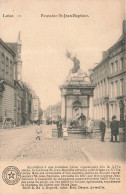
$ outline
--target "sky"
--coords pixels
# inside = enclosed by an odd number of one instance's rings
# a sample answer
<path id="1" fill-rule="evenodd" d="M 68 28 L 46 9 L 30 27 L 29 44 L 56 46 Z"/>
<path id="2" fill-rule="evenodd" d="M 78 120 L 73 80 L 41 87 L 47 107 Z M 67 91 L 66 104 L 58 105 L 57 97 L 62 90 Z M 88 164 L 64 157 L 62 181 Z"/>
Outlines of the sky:
<path id="1" fill-rule="evenodd" d="M 124 18 L 125 5 L 123 0 L 68 0 L 29 0 L 31 1 L 23 0 L 0 0 L 0 38 L 6 42 L 16 42 L 17 40 L 19 31 L 21 31 L 22 49 L 22 75 L 23 81 L 27 82 L 40 98 L 42 110 L 50 105 L 54 105 L 61 100 L 61 95 L 59 87 L 64 82 L 69 70 L 74 66 L 71 60 L 66 58 L 65 54 L 66 48 L 72 53 L 72 57 L 76 55 L 80 62 L 81 69 L 86 72 L 87 72 L 89 68 L 93 68 L 102 58 L 102 51 L 106 50 L 114 44 L 118 40 L 122 33 L 122 22 Z M 61 14 L 80 14 L 87 15 L 90 17 L 74 18 L 63 18 L 57 17 L 53 18 L 41 17 L 41 14 L 52 14 L 56 15 Z M 14 17 L 3 17 L 3 15 L 14 15 Z"/>

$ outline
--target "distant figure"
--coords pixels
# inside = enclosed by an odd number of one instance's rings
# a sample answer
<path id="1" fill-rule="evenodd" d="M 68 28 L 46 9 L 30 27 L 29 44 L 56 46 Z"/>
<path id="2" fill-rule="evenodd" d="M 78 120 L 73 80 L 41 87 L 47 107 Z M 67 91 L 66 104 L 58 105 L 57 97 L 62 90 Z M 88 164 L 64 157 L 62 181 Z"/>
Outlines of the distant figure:
<path id="1" fill-rule="evenodd" d="M 115 142 L 117 142 L 117 137 L 119 133 L 119 123 L 116 119 L 116 118 L 115 114 L 112 118 L 112 121 L 110 125 L 111 131 L 111 142 L 113 142 L 113 136 L 115 136 Z"/>
<path id="2" fill-rule="evenodd" d="M 86 133 L 90 136 L 93 131 L 94 125 L 93 121 L 89 118 L 88 117 L 87 126 Z"/>
<path id="3" fill-rule="evenodd" d="M 86 118 L 84 114 L 82 113 L 81 112 L 81 116 L 77 119 L 81 121 L 81 129 L 84 129 L 85 127 L 86 122 Z"/>
<path id="4" fill-rule="evenodd" d="M 63 136 L 64 140 L 67 140 L 68 138 L 68 128 L 65 122 L 64 122 L 63 126 L 62 130 L 63 128 Z"/>
<path id="5" fill-rule="evenodd" d="M 62 120 L 60 116 L 58 118 L 57 124 L 58 134 L 58 138 L 62 137 Z"/>
<path id="6" fill-rule="evenodd" d="M 36 133 L 36 140 L 40 140 L 41 138 L 42 131 L 39 120 L 37 123 L 37 124 L 36 128 L 37 126 Z"/>
<path id="7" fill-rule="evenodd" d="M 101 132 L 101 141 L 104 142 L 105 133 L 106 129 L 105 118 L 103 117 L 99 125 Z"/>

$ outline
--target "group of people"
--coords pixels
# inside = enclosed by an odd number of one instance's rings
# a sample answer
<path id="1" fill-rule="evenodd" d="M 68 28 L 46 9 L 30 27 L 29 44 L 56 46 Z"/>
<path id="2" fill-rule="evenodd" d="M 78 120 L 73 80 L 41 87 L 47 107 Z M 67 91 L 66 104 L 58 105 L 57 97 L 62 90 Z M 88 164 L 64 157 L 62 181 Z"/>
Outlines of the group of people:
<path id="1" fill-rule="evenodd" d="M 120 142 L 118 141 L 117 141 L 117 137 L 119 134 L 119 123 L 116 119 L 116 118 L 115 114 L 112 118 L 112 120 L 110 124 L 111 132 L 111 140 L 109 141 L 114 142 Z M 104 142 L 105 133 L 106 129 L 105 118 L 103 117 L 101 122 L 100 123 L 99 128 L 100 126 L 101 134 L 101 141 Z M 115 137 L 115 141 L 114 140 Z"/>
<path id="2" fill-rule="evenodd" d="M 64 139 L 65 141 L 68 137 L 68 128 L 65 121 L 62 122 L 62 120 L 60 116 L 57 122 L 58 136 L 58 138 L 62 137 L 63 135 Z"/>
<path id="3" fill-rule="evenodd" d="M 82 112 L 80 116 L 78 119 L 79 122 L 80 120 L 81 129 L 83 129 L 89 137 L 90 135 L 93 131 L 94 125 L 93 121 L 89 118 L 88 118 L 86 122 L 86 119 L 85 114 L 84 116 Z M 64 137 L 64 139 L 67 139 L 68 137 L 68 126 L 67 126 L 65 121 L 62 121 L 61 117 L 59 117 L 57 122 L 58 136 L 59 137 Z"/>
<path id="4" fill-rule="evenodd" d="M 110 124 L 111 132 L 111 140 L 109 141 L 114 142 L 120 142 L 116 140 L 118 139 L 117 138 L 119 134 L 119 123 L 116 119 L 116 118 L 115 114 L 112 118 L 112 120 Z M 86 118 L 83 114 L 83 112 L 80 117 L 78 119 L 82 120 L 81 121 L 81 125 L 82 129 L 85 128 L 86 128 L 86 133 L 89 137 L 90 135 L 93 131 L 94 127 L 94 125 L 93 121 L 89 118 L 88 118 L 86 123 Z M 67 126 L 65 121 L 62 121 L 61 117 L 59 117 L 57 123 L 58 134 L 58 138 L 60 137 L 64 137 L 64 140 L 68 138 L 68 126 Z M 104 140 L 106 129 L 105 118 L 103 117 L 99 125 L 101 133 L 101 141 L 104 142 Z M 42 131 L 39 120 L 37 124 L 38 124 L 38 125 L 36 129 L 36 140 L 40 140 L 41 139 Z"/>

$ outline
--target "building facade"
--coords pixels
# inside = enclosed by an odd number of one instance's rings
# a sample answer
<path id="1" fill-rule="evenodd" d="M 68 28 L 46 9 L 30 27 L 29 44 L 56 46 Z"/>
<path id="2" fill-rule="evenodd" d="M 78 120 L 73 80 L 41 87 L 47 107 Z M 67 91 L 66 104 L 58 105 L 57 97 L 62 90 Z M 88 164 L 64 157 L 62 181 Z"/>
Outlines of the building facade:
<path id="1" fill-rule="evenodd" d="M 6 118 L 10 118 L 13 122 L 14 125 L 17 126 L 31 123 L 31 120 L 40 118 L 40 114 L 42 117 L 42 112 L 40 109 L 40 101 L 38 97 L 34 97 L 32 96 L 33 90 L 31 90 L 27 84 L 22 81 L 22 67 L 21 50 L 21 46 L 22 46 L 20 33 L 19 33 L 17 42 L 9 42 L 5 43 L 4 41 L 0 39 L 0 129 L 2 126 L 3 122 Z M 32 118 L 33 114 L 33 108 L 34 110 L 34 118 Z M 37 106 L 38 109 L 36 109 L 36 104 Z"/>
<path id="2" fill-rule="evenodd" d="M 31 121 L 33 122 L 37 122 L 38 120 L 42 120 L 41 115 L 42 117 L 41 113 L 40 100 L 38 96 L 36 95 L 34 91 L 32 91 L 32 98 L 31 113 Z"/>
<path id="3" fill-rule="evenodd" d="M 51 107 L 51 115 L 52 121 L 57 121 L 59 116 L 61 116 L 61 103 L 60 102 L 52 106 Z"/>
<path id="4" fill-rule="evenodd" d="M 26 83 L 22 83 L 23 87 L 23 93 L 21 103 L 21 109 L 22 125 L 23 125 L 31 123 L 32 106 L 32 95 L 31 90 Z"/>
<path id="5" fill-rule="evenodd" d="M 21 108 L 23 96 L 23 87 L 21 83 L 21 82 L 14 80 L 15 91 L 14 106 L 14 121 L 16 126 L 18 126 L 22 124 L 22 108 Z"/>
<path id="6" fill-rule="evenodd" d="M 20 31 L 19 33 L 17 42 L 12 43 L 11 41 L 11 43 L 7 43 L 7 44 L 11 49 L 12 50 L 13 50 L 15 54 L 14 61 L 14 85 L 15 89 L 14 100 L 14 122 L 16 126 L 18 126 L 22 124 L 22 115 L 21 110 L 22 110 L 21 106 L 23 97 L 23 92 L 22 75 L 22 66 L 21 51 L 21 47 L 22 45 Z"/>
<path id="7" fill-rule="evenodd" d="M 0 39 L 0 117 L 2 122 L 6 117 L 11 118 L 14 122 L 14 90 L 15 92 L 14 83 L 14 62 L 16 54 L 11 50 L 5 42 Z"/>
<path id="8" fill-rule="evenodd" d="M 50 120 L 55 121 L 53 122 L 57 121 L 59 116 L 61 116 L 61 102 L 58 103 L 54 105 L 49 106 L 44 112 L 43 116 L 44 118 L 42 119 Z"/>
<path id="9" fill-rule="evenodd" d="M 126 21 L 123 21 L 122 35 L 118 41 L 110 48 L 107 51 L 103 52 L 103 57 L 101 62 L 93 69 L 93 73 L 91 76 L 92 83 L 96 86 L 95 87 L 93 101 L 93 109 L 94 114 L 93 116 L 95 121 L 99 121 L 104 116 L 108 125 L 108 127 L 113 115 L 116 115 L 118 120 L 120 121 L 120 126 L 124 125 L 124 121 L 126 120 L 126 72 Z"/>

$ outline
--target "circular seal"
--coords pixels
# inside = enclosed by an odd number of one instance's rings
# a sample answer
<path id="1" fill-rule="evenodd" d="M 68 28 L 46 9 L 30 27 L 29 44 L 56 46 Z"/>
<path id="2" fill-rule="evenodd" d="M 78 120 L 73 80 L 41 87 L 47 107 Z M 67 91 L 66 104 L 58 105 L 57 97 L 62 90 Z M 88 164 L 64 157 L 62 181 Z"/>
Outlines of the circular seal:
<path id="1" fill-rule="evenodd" d="M 20 180 L 21 176 L 21 174 L 18 168 L 14 166 L 10 166 L 8 167 L 3 170 L 2 177 L 3 180 L 6 184 L 11 185 L 17 184 Z"/>

